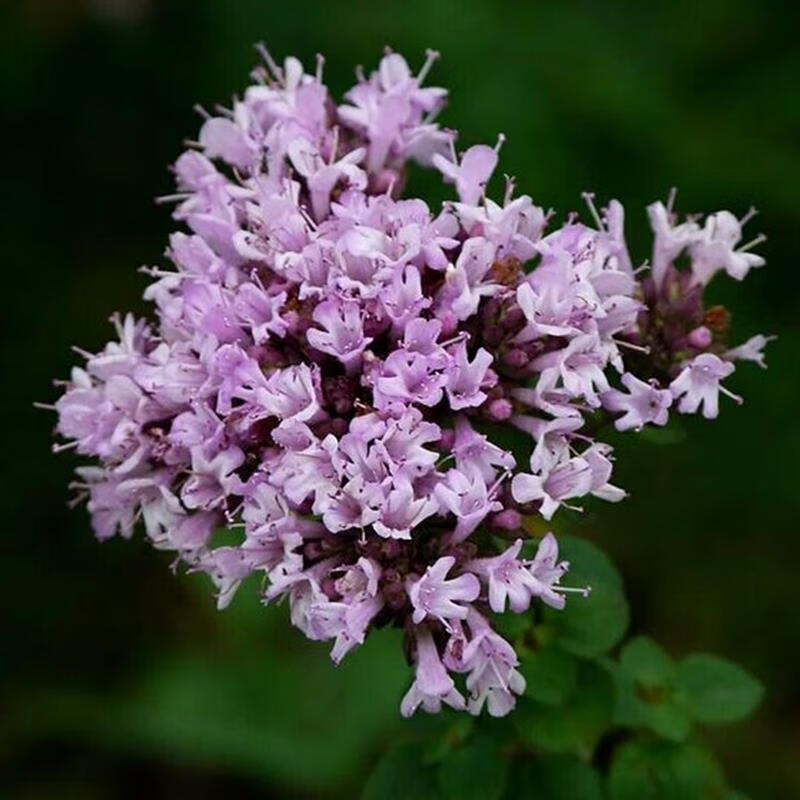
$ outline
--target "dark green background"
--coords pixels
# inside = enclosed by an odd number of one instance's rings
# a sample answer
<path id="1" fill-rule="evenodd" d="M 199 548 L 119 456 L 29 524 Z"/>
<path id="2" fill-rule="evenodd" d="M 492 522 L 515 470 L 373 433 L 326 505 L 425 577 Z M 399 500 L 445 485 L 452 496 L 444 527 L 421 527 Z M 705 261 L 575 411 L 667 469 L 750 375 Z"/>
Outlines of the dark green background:
<path id="1" fill-rule="evenodd" d="M 769 352 L 770 371 L 744 366 L 729 384 L 748 398 L 742 409 L 725 400 L 718 422 L 687 421 L 688 441 L 664 446 L 632 436 L 619 439 L 617 479 L 633 494 L 622 506 L 594 503 L 583 518 L 558 517 L 556 530 L 576 530 L 602 544 L 622 566 L 632 603 L 634 631 L 651 633 L 678 655 L 697 649 L 715 651 L 740 662 L 765 681 L 767 700 L 754 720 L 714 732 L 714 743 L 734 784 L 756 798 L 800 796 L 800 647 L 798 515 L 798 268 L 799 92 L 798 15 L 785 4 L 763 0 L 673 3 L 573 2 L 521 3 L 407 0 L 403 3 L 91 0 L 6 0 L 0 12 L 0 105 L 2 120 L 3 413 L 0 712 L 0 795 L 15 798 L 197 797 L 352 797 L 369 765 L 401 726 L 396 707 L 408 676 L 394 636 L 383 632 L 335 671 L 322 646 L 308 645 L 285 623 L 285 609 L 260 610 L 250 586 L 227 613 L 217 614 L 202 576 L 172 577 L 168 558 L 138 541 L 95 543 L 84 511 L 64 507 L 74 458 L 49 454 L 51 418 L 29 405 L 55 397 L 49 379 L 69 373 L 71 343 L 94 349 L 108 339 L 110 311 L 142 308 L 140 264 L 158 262 L 171 225 L 151 198 L 171 188 L 166 167 L 199 124 L 190 106 L 224 101 L 243 86 L 254 59 L 251 43 L 264 38 L 278 57 L 294 52 L 310 65 L 317 50 L 327 54 L 326 77 L 336 92 L 350 86 L 353 64 L 374 65 L 387 42 L 419 65 L 428 46 L 443 52 L 432 81 L 452 91 L 442 122 L 461 129 L 463 146 L 507 134 L 502 164 L 539 203 L 565 212 L 578 206 L 582 189 L 623 199 L 629 211 L 629 235 L 638 259 L 647 256 L 644 205 L 678 184 L 681 211 L 760 208 L 753 232 L 765 230 L 768 265 L 741 285 L 721 280 L 712 295 L 733 308 L 737 340 L 762 331 L 781 335 Z"/>

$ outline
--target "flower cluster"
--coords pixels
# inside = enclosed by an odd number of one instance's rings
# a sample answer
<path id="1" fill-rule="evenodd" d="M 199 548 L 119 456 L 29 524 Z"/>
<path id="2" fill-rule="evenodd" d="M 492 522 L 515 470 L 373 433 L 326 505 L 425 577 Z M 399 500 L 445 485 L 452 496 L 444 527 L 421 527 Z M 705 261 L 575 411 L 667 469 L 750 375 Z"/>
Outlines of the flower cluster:
<path id="1" fill-rule="evenodd" d="M 74 370 L 56 404 L 59 434 L 94 465 L 79 467 L 76 487 L 87 502 L 97 537 L 130 536 L 139 520 L 154 547 L 174 552 L 191 570 L 209 574 L 223 609 L 248 575 L 261 574 L 265 603 L 288 597 L 292 623 L 311 639 L 329 641 L 337 663 L 377 626 L 403 628 L 416 677 L 401 704 L 403 714 L 449 706 L 503 716 L 524 688 L 516 653 L 491 626 L 492 613 L 528 611 L 535 599 L 560 610 L 567 590 L 554 536 L 530 542 L 529 517 L 548 519 L 587 495 L 618 502 L 626 493 L 611 483 L 612 451 L 591 435 L 606 418 L 620 430 L 665 424 L 671 411 L 717 416 L 719 396 L 736 360 L 762 361 L 763 335 L 728 350 L 726 310 L 703 307 L 704 286 L 720 270 L 739 280 L 764 261 L 740 243 L 742 222 L 726 211 L 679 223 L 668 203 L 649 206 L 655 241 L 650 270 L 634 269 L 623 236 L 623 207 L 614 200 L 600 213 L 587 194 L 592 225 L 572 217 L 548 233 L 550 217 L 508 180 L 500 202 L 485 195 L 503 139 L 455 153 L 455 134 L 433 122 L 447 92 L 423 86 L 434 52 L 415 76 L 401 56 L 391 52 L 336 105 L 322 81 L 322 60 L 312 76 L 292 57 L 280 68 L 264 50 L 265 66 L 230 111 L 205 116 L 197 141 L 176 162 L 175 218 L 185 229 L 172 235 L 167 253 L 172 269 L 147 269 L 156 322 L 114 317 L 118 338 Z M 401 197 L 409 162 L 438 170 L 459 199 L 432 210 L 422 199 Z M 491 439 L 500 425 L 518 433 L 517 458 Z"/>

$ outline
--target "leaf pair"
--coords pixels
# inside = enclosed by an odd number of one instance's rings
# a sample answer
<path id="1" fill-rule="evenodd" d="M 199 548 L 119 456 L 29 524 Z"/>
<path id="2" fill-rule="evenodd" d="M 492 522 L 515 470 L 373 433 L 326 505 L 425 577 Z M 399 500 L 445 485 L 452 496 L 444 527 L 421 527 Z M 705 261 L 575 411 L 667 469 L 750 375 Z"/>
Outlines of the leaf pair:
<path id="1" fill-rule="evenodd" d="M 615 717 L 618 723 L 632 727 L 645 728 L 669 740 L 682 741 L 689 735 L 693 721 L 704 723 L 726 723 L 742 719 L 752 712 L 759 702 L 763 692 L 761 685 L 739 666 L 716 656 L 705 654 L 691 654 L 677 663 L 649 637 L 636 637 L 623 648 L 619 662 L 611 667 L 617 683 L 618 699 Z"/>

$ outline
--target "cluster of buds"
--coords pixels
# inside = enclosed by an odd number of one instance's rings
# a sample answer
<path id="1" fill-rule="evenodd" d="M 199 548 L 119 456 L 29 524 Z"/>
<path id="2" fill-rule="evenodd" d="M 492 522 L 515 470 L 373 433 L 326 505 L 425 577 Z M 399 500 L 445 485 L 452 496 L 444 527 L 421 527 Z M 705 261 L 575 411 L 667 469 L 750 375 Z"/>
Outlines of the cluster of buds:
<path id="1" fill-rule="evenodd" d="M 192 571 L 208 573 L 223 609 L 244 579 L 258 573 L 265 604 L 287 597 L 293 624 L 312 640 L 329 640 L 337 663 L 376 627 L 402 628 L 416 676 L 401 705 L 402 714 L 451 707 L 503 716 L 524 688 L 514 648 L 491 628 L 492 613 L 527 613 L 534 602 L 564 608 L 566 571 L 553 534 L 532 540 L 530 518 L 551 516 L 588 495 L 616 502 L 626 494 L 611 483 L 612 448 L 589 435 L 599 414 L 623 430 L 665 424 L 671 411 L 716 417 L 719 395 L 738 358 L 762 362 L 763 336 L 728 350 L 726 313 L 702 308 L 704 286 L 720 270 L 740 280 L 763 260 L 739 244 L 742 222 L 726 211 L 679 223 L 668 203 L 648 208 L 656 239 L 650 268 L 634 269 L 623 235 L 623 207 L 614 199 L 600 212 L 588 194 L 590 225 L 573 216 L 548 233 L 551 217 L 507 181 L 501 202 L 485 195 L 503 141 L 455 152 L 455 134 L 432 121 L 446 99 L 446 90 L 423 86 L 434 52 L 415 76 L 401 56 L 390 52 L 336 104 L 322 81 L 322 59 L 312 75 L 293 57 L 279 67 L 264 50 L 265 63 L 234 107 L 205 117 L 197 139 L 175 162 L 174 218 L 186 227 L 171 236 L 167 253 L 172 269 L 148 268 L 154 322 L 114 317 L 118 338 L 74 369 L 56 405 L 58 434 L 93 465 L 78 468 L 77 495 L 86 500 L 97 537 L 131 536 L 138 521 L 155 547 L 173 552 Z M 422 199 L 401 197 L 409 162 L 439 171 L 459 198 L 433 211 Z M 491 440 L 499 425 L 516 432 L 516 456 Z"/>

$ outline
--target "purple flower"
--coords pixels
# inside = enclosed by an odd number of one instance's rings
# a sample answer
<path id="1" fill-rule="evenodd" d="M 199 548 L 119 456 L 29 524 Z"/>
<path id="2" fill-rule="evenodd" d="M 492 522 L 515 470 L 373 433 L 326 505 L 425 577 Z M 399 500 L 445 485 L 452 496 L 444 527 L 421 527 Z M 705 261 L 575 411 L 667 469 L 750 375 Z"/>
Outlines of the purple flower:
<path id="1" fill-rule="evenodd" d="M 734 372 L 734 365 L 710 353 L 704 353 L 694 358 L 669 385 L 674 399 L 679 400 L 678 409 L 681 413 L 696 413 L 702 404 L 702 415 L 710 420 L 718 415 L 718 397 L 720 392 L 728 395 L 738 403 L 743 402 L 741 398 L 722 387 L 720 381 Z"/>
<path id="2" fill-rule="evenodd" d="M 467 607 L 458 602 L 470 603 L 476 599 L 480 591 L 480 585 L 476 576 L 468 572 L 447 581 L 446 576 L 457 561 L 453 556 L 444 556 L 428 567 L 424 575 L 416 580 L 410 580 L 408 586 L 408 594 L 414 610 L 412 617 L 414 623 L 419 624 L 428 616 L 438 619 L 447 626 L 449 620 L 466 618 L 468 611 Z"/>
<path id="3" fill-rule="evenodd" d="M 424 356 L 396 349 L 384 363 L 381 373 L 375 382 L 379 403 L 395 401 L 402 403 L 417 403 L 429 407 L 437 405 L 442 398 L 444 386 L 448 378 L 436 369 L 436 364 Z"/>
<path id="4" fill-rule="evenodd" d="M 469 692 L 468 709 L 471 714 L 479 714 L 485 704 L 490 715 L 494 717 L 506 716 L 513 708 L 516 702 L 515 696 L 521 695 L 526 687 L 525 679 L 517 668 L 519 661 L 513 647 L 504 639 L 493 631 L 486 620 L 477 612 L 472 610 L 467 620 L 473 636 L 463 650 L 461 671 L 468 671 L 466 685 Z"/>
<path id="5" fill-rule="evenodd" d="M 460 199 L 462 203 L 473 205 L 479 201 L 492 174 L 498 162 L 498 155 L 496 150 L 485 145 L 477 145 L 468 149 L 461 157 L 461 162 L 457 163 L 454 158 L 451 162 L 438 154 L 433 155 L 432 164 L 443 173 L 446 181 L 454 183 Z"/>
<path id="6" fill-rule="evenodd" d="M 648 206 L 647 210 L 655 237 L 652 262 L 653 279 L 656 286 L 660 286 L 668 268 L 676 257 L 688 246 L 699 239 L 700 229 L 696 222 L 690 221 L 675 225 L 675 218 L 671 211 L 659 201 Z"/>
<path id="7" fill-rule="evenodd" d="M 421 626 L 416 629 L 416 674 L 414 682 L 404 697 L 401 704 L 401 712 L 404 717 L 409 717 L 421 706 L 429 713 L 439 713 L 443 701 L 459 711 L 465 708 L 464 698 L 457 690 L 453 681 L 442 663 L 430 630 L 425 626 Z"/>
<path id="8" fill-rule="evenodd" d="M 454 541 L 462 541 L 472 533 L 488 514 L 502 509 L 502 504 L 494 499 L 494 488 L 487 485 L 480 471 L 465 472 L 459 469 L 450 469 L 444 480 L 435 487 L 435 495 L 442 507 L 457 517 L 458 521 L 453 535 Z"/>
<path id="9" fill-rule="evenodd" d="M 463 414 L 458 414 L 455 420 L 455 434 L 452 450 L 459 470 L 467 474 L 478 472 L 485 483 L 490 483 L 495 479 L 497 469 L 510 470 L 515 466 L 515 460 L 512 454 L 491 443 L 485 435 L 477 433 L 471 425 L 467 416 Z"/>
<path id="10" fill-rule="evenodd" d="M 547 533 L 540 542 L 535 557 L 528 565 L 530 573 L 536 582 L 536 589 L 531 593 L 540 598 L 547 604 L 557 609 L 563 609 L 565 605 L 564 588 L 558 587 L 561 577 L 569 568 L 568 562 L 564 561 L 558 562 L 558 544 L 552 533 Z M 578 590 L 584 594 L 588 593 L 588 589 Z"/>
<path id="11" fill-rule="evenodd" d="M 571 435 L 583 426 L 584 422 L 583 418 L 579 416 L 573 416 L 555 417 L 548 420 L 526 415 L 521 415 L 511 419 L 514 425 L 530 434 L 536 443 L 530 458 L 530 467 L 532 471 L 537 472 L 547 470 L 568 458 L 570 450 Z"/>
<path id="12" fill-rule="evenodd" d="M 454 347 L 453 360 L 447 371 L 447 378 L 446 389 L 451 408 L 457 410 L 480 405 L 487 397 L 486 393 L 482 390 L 491 380 L 489 368 L 493 360 L 491 354 L 483 348 L 478 349 L 471 363 L 468 358 L 466 344 L 462 342 Z"/>
<path id="13" fill-rule="evenodd" d="M 692 261 L 692 271 L 694 279 L 701 284 L 707 284 L 718 270 L 723 269 L 736 280 L 743 280 L 751 268 L 763 266 L 765 262 L 763 258 L 746 250 L 764 238 L 760 237 L 743 248 L 735 249 L 742 236 L 742 226 L 733 214 L 727 211 L 721 211 L 708 216 L 701 233 L 689 246 L 689 251 Z"/>
<path id="14" fill-rule="evenodd" d="M 181 493 L 181 500 L 188 509 L 209 509 L 222 503 L 226 495 L 237 490 L 239 485 L 239 479 L 235 471 L 243 463 L 244 454 L 240 448 L 232 446 L 208 458 L 203 451 L 202 446 L 196 445 L 191 450 L 192 475 L 183 486 Z"/>
<path id="15" fill-rule="evenodd" d="M 626 412 L 614 422 L 617 430 L 624 431 L 634 428 L 639 429 L 649 423 L 662 426 L 668 422 L 668 410 L 672 402 L 672 393 L 667 389 L 660 389 L 651 382 L 644 382 L 629 372 L 622 376 L 621 381 L 628 391 L 628 394 L 612 388 L 600 397 L 605 409 L 614 412 Z"/>
<path id="16" fill-rule="evenodd" d="M 401 539 L 411 539 L 411 531 L 438 510 L 438 504 L 431 499 L 423 497 L 415 498 L 413 488 L 408 480 L 401 479 L 387 495 L 379 517 L 373 524 L 375 532 L 382 537 Z"/>
<path id="17" fill-rule="evenodd" d="M 351 301 L 334 301 L 321 302 L 314 310 L 313 315 L 314 320 L 324 330 L 308 329 L 307 336 L 309 343 L 318 350 L 330 354 L 342 362 L 348 371 L 356 369 L 364 349 L 373 339 L 364 336 L 361 313 L 358 303 Z"/>
<path id="18" fill-rule="evenodd" d="M 529 606 L 534 592 L 538 585 L 537 581 L 519 558 L 519 554 L 523 543 L 522 539 L 518 539 L 503 554 L 489 558 L 477 559 L 467 563 L 467 567 L 476 574 L 488 580 L 488 597 L 490 606 L 494 612 L 500 613 L 504 611 L 507 603 L 515 613 L 523 613 Z"/>
<path id="19" fill-rule="evenodd" d="M 497 249 L 491 242 L 481 237 L 475 237 L 464 242 L 459 256 L 454 266 L 448 266 L 445 272 L 445 282 L 437 297 L 437 309 L 440 317 L 446 311 L 452 312 L 458 320 L 464 320 L 476 313 L 482 298 L 494 295 L 498 288 L 495 283 L 484 281 L 495 259 Z"/>
<path id="20" fill-rule="evenodd" d="M 757 334 L 741 345 L 727 351 L 724 355 L 726 360 L 742 360 L 755 362 L 762 368 L 766 369 L 765 357 L 762 349 L 771 341 L 775 340 L 777 336 L 766 336 L 761 334 Z"/>
<path id="21" fill-rule="evenodd" d="M 593 481 L 592 468 L 586 460 L 580 457 L 574 457 L 549 467 L 539 474 L 518 473 L 513 477 L 511 485 L 512 495 L 517 502 L 526 503 L 541 501 L 540 513 L 546 520 L 550 520 L 557 509 L 564 501 L 586 495 L 591 489 Z"/>
<path id="22" fill-rule="evenodd" d="M 306 179 L 310 191 L 312 208 L 315 219 L 322 220 L 327 216 L 330 206 L 330 195 L 334 188 L 341 183 L 356 189 L 363 189 L 366 184 L 366 174 L 357 166 L 364 157 L 366 151 L 362 148 L 355 149 L 336 160 L 336 139 L 331 150 L 330 159 L 326 162 L 316 147 L 307 140 L 300 138 L 290 140 L 287 150 L 290 161 L 299 174 Z"/>

